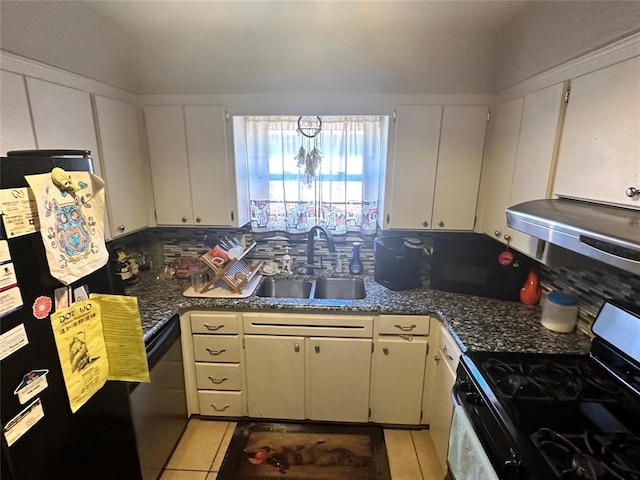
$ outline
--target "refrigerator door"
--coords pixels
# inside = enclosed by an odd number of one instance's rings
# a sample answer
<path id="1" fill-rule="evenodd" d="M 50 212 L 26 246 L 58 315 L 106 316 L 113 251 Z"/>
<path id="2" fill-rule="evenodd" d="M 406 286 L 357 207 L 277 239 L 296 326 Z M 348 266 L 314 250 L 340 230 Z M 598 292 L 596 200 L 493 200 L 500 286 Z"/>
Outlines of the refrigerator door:
<path id="1" fill-rule="evenodd" d="M 17 480 L 46 479 L 58 480 L 93 479 L 140 479 L 141 475 L 129 400 L 128 385 L 124 382 L 109 382 L 73 415 L 71 411 L 49 317 L 39 319 L 34 316 L 33 307 L 39 297 L 48 297 L 54 303 L 54 289 L 64 286 L 50 275 L 41 236 L 37 233 L 6 239 L 23 301 L 23 306 L 3 316 L 0 321 L 0 333 L 4 334 L 17 326 L 24 326 L 29 343 L 0 360 L 0 417 L 2 428 L 2 478 Z M 55 165 L 70 171 L 92 170 L 91 159 L 87 156 L 68 158 L 47 158 L 27 156 L 0 157 L 0 188 L 26 187 L 25 175 L 49 172 Z M 23 435 L 10 445 L 5 434 L 5 427 L 35 401 L 39 401 L 41 406 L 37 421 L 28 428 L 25 423 Z M 86 284 L 90 293 L 112 293 L 112 285 L 109 264 L 69 286 L 72 290 Z M 18 386 L 30 372 L 47 370 L 46 388 L 22 403 L 15 392 Z"/>

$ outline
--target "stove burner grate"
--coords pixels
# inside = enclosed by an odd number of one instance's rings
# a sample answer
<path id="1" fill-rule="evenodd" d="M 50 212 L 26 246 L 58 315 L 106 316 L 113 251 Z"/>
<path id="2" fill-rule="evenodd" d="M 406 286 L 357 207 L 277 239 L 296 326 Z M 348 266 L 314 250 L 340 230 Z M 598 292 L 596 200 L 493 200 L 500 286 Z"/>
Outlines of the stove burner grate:
<path id="1" fill-rule="evenodd" d="M 610 434 L 600 435 L 587 431 L 582 434 L 568 434 L 562 435 L 550 429 L 542 428 L 533 434 L 531 438 L 541 454 L 554 473 L 555 478 L 566 480 L 640 480 L 640 437 L 621 432 Z"/>

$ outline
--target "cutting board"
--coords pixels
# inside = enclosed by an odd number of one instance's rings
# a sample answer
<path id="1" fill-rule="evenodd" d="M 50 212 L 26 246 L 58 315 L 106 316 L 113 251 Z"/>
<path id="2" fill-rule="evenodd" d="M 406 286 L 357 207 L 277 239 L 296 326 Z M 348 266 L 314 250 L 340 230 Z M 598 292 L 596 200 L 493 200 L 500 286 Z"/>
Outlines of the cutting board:
<path id="1" fill-rule="evenodd" d="M 187 297 L 208 298 L 246 298 L 252 295 L 261 279 L 262 275 L 258 273 L 246 284 L 244 286 L 241 293 L 236 293 L 231 290 L 221 281 L 215 287 L 210 289 L 203 293 L 200 293 L 194 290 L 191 286 L 183 292 L 183 296 Z"/>

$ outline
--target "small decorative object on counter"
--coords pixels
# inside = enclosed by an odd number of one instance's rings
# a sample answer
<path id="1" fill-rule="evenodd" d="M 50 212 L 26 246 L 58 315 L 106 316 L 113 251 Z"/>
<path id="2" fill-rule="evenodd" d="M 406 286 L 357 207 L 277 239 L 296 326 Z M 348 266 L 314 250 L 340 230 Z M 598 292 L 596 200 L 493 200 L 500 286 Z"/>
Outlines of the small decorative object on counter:
<path id="1" fill-rule="evenodd" d="M 544 304 L 542 313 L 541 322 L 543 326 L 552 331 L 563 333 L 570 333 L 575 329 L 578 311 L 578 305 L 576 299 L 572 296 L 559 292 L 554 291 L 549 293 Z"/>
<path id="2" fill-rule="evenodd" d="M 520 290 L 519 297 L 522 303 L 528 305 L 533 305 L 537 304 L 540 300 L 541 295 L 539 278 L 536 268 L 531 268 L 529 272 L 528 276 L 525 282 Z"/>
<path id="3" fill-rule="evenodd" d="M 281 261 L 281 273 L 286 274 L 291 274 L 293 270 L 293 260 L 289 253 L 290 251 L 290 247 L 286 246 L 285 249 L 285 253 L 282 258 Z"/>
<path id="4" fill-rule="evenodd" d="M 349 264 L 349 272 L 352 274 L 363 274 L 363 265 L 362 261 L 360 257 L 360 250 L 361 242 L 353 242 L 353 252 L 352 257 Z"/>

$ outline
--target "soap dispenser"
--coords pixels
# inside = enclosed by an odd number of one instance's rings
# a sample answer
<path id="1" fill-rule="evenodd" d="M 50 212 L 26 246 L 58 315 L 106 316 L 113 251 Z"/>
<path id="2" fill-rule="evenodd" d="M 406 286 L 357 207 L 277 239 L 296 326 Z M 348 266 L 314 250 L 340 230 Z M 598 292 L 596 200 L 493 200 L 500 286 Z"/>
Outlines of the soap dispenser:
<path id="1" fill-rule="evenodd" d="M 285 253 L 282 258 L 281 261 L 281 269 L 282 273 L 287 274 L 291 274 L 293 269 L 293 260 L 290 254 L 289 255 L 290 250 L 290 246 L 286 246 L 285 249 Z"/>
<path id="2" fill-rule="evenodd" d="M 349 263 L 349 272 L 352 274 L 363 274 L 363 265 L 362 261 L 360 257 L 360 248 L 361 242 L 353 242 L 353 252 L 352 257 Z"/>

